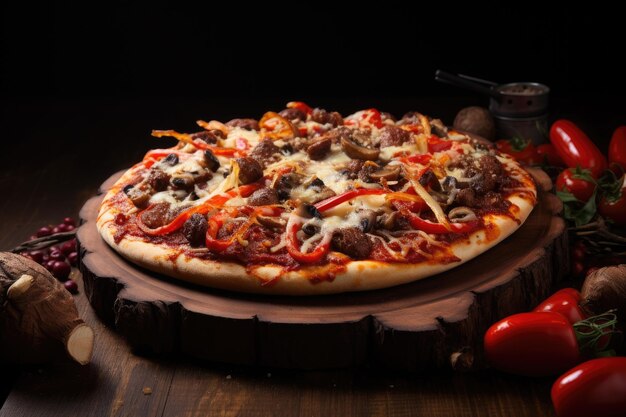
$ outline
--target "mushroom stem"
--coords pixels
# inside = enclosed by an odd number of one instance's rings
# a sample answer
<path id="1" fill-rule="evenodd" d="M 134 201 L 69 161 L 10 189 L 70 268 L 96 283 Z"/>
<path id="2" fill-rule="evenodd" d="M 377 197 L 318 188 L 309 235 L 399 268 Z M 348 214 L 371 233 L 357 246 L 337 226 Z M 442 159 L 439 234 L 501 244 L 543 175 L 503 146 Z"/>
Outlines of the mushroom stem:
<path id="1" fill-rule="evenodd" d="M 18 299 L 29 290 L 32 285 L 34 281 L 34 277 L 28 274 L 24 274 L 10 286 L 7 291 L 7 298 L 10 300 L 16 300 Z"/>
<path id="2" fill-rule="evenodd" d="M 68 353 L 75 361 L 82 365 L 85 365 L 89 363 L 92 357 L 94 341 L 94 333 L 91 327 L 83 323 L 75 327 L 69 334 L 65 342 L 65 346 Z"/>

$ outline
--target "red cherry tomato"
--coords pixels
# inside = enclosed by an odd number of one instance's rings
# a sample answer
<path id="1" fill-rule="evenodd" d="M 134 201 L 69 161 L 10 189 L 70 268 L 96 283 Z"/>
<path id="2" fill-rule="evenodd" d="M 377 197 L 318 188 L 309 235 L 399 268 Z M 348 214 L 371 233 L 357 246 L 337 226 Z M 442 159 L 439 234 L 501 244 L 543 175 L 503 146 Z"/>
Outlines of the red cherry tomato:
<path id="1" fill-rule="evenodd" d="M 595 182 L 591 175 L 590 171 L 583 169 L 575 168 L 569 168 L 562 171 L 557 178 L 556 183 L 556 191 L 565 191 L 571 193 L 580 201 L 585 202 L 591 198 L 595 190 L 596 186 Z"/>
<path id="2" fill-rule="evenodd" d="M 581 356 L 575 331 L 566 317 L 556 312 L 532 312 L 512 315 L 496 323 L 488 329 L 485 335 L 484 342 L 485 353 L 490 364 L 495 368 L 510 373 L 529 376 L 543 376 L 554 375 L 564 372 L 581 362 Z"/>
<path id="3" fill-rule="evenodd" d="M 626 176 L 622 178 L 622 187 L 615 199 L 605 195 L 601 198 L 598 209 L 602 216 L 611 220 L 618 226 L 626 226 Z"/>
<path id="4" fill-rule="evenodd" d="M 609 159 L 609 162 L 614 163 L 620 165 L 622 169 L 626 172 L 626 126 L 619 126 L 614 132 L 612 138 L 610 142 L 608 155 Z"/>
<path id="5" fill-rule="evenodd" d="M 622 417 L 626 415 L 626 357 L 610 357 L 591 360 L 580 364 L 559 377 L 552 387 L 551 394 L 553 404 L 558 417 L 588 417 L 592 416 L 605 417 Z"/>
<path id="6" fill-rule="evenodd" d="M 539 160 L 543 163 L 551 166 L 555 166 L 559 167 L 562 166 L 566 166 L 563 160 L 558 154 L 554 145 L 550 144 L 543 144 L 536 147 L 536 152 Z"/>
<path id="7" fill-rule="evenodd" d="M 594 178 L 598 178 L 607 167 L 607 162 L 605 157 L 597 147 L 582 130 L 569 120 L 562 119 L 555 122 L 550 129 L 550 139 L 556 150 L 566 164 L 570 168 L 582 167 L 590 170 Z"/>
<path id="8" fill-rule="evenodd" d="M 515 137 L 517 138 L 499 140 L 495 142 L 496 147 L 499 151 L 510 155 L 519 162 L 528 165 L 533 165 L 539 162 L 535 148 L 531 141 L 522 139 Z"/>
<path id="9" fill-rule="evenodd" d="M 538 312 L 545 312 L 550 311 L 560 313 L 572 324 L 585 319 L 587 316 L 579 305 L 581 298 L 580 292 L 572 288 L 565 288 L 558 291 L 538 305 L 533 311 Z"/>

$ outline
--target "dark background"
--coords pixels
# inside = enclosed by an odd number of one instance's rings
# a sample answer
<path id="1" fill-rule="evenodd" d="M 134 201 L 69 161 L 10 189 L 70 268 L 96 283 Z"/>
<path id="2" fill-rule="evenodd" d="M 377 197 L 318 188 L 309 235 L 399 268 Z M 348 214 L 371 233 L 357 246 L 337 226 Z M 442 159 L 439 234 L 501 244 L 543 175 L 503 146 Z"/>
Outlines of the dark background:
<path id="1" fill-rule="evenodd" d="M 154 1 L 148 6 L 129 1 L 96 3 L 61 2 L 38 7 L 28 2 L 11 2 L 3 12 L 2 61 L 2 92 L 4 96 L 199 98 L 296 98 L 306 99 L 368 97 L 373 99 L 459 94 L 459 90 L 433 82 L 433 74 L 437 67 L 502 82 L 533 80 L 551 85 L 555 96 L 564 98 L 599 97 L 626 93 L 622 67 L 614 61 L 626 48 L 622 15 L 604 6 L 546 8 L 548 4 L 539 5 L 492 2 L 430 5 L 426 2 L 380 2 L 378 7 L 359 6 L 337 11 L 337 4 L 306 2 L 300 11 L 293 8 L 297 3 L 265 3 L 250 7 L 234 2 L 206 2 Z"/>
<path id="2" fill-rule="evenodd" d="M 343 10 L 335 3 L 264 2 L 250 7 L 235 1 L 188 2 L 156 0 L 145 5 L 130 1 L 32 4 L 28 2 L 4 2 L 2 13 L 1 76 L 0 88 L 4 151 L 0 153 L 0 162 L 10 160 L 36 145 L 46 145 L 45 159 L 53 160 L 62 152 L 76 153 L 81 149 L 100 156 L 89 167 L 101 165 L 110 171 L 123 167 L 140 157 L 146 148 L 158 146 L 148 133 L 153 128 L 172 128 L 185 131 L 197 130 L 196 118 L 226 120 L 236 117 L 260 117 L 267 109 L 280 110 L 288 100 L 303 100 L 314 106 L 338 110 L 345 115 L 363 108 L 376 107 L 400 115 L 409 110 L 418 110 L 451 123 L 456 112 L 465 105 L 488 105 L 485 97 L 434 81 L 434 72 L 438 68 L 501 82 L 538 80 L 552 87 L 550 117 L 572 117 L 604 148 L 612 131 L 626 119 L 624 67 L 616 62 L 626 48 L 622 14 L 603 5 L 557 7 L 532 3 L 469 2 L 461 6 L 450 3 L 393 2 L 353 5 Z M 115 144 L 116 158 L 109 158 L 103 148 Z"/>

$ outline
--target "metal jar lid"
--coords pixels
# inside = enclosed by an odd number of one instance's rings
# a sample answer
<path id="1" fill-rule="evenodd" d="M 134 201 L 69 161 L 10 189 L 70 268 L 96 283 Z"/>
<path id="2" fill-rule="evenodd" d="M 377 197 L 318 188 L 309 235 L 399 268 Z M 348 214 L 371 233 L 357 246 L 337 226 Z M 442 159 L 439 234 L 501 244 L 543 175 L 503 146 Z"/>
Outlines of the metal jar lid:
<path id="1" fill-rule="evenodd" d="M 546 113 L 548 108 L 549 87 L 543 84 L 531 82 L 516 82 L 493 87 L 493 90 L 497 92 L 500 96 L 490 97 L 490 111 L 495 115 L 517 117 L 527 117 L 539 115 Z"/>

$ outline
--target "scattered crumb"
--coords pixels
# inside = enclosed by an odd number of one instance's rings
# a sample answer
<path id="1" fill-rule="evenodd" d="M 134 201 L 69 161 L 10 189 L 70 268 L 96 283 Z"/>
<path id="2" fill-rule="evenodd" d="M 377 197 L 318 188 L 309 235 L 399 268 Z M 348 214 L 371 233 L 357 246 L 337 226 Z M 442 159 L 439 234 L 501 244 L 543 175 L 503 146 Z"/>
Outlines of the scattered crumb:
<path id="1" fill-rule="evenodd" d="M 394 388 L 396 387 L 392 384 L 388 386 L 390 387 L 389 388 L 393 389 Z"/>
<path id="2" fill-rule="evenodd" d="M 271 378 L 272 376 L 272 374 L 271 373 L 267 373 L 267 378 Z"/>
<path id="3" fill-rule="evenodd" d="M 144 387 L 143 390 L 142 389 L 144 395 L 151 395 L 152 393 L 152 388 L 148 387 Z"/>
<path id="4" fill-rule="evenodd" d="M 230 374 L 226 376 L 226 379 L 230 379 L 228 380 L 232 379 L 232 374 L 231 376 Z"/>

